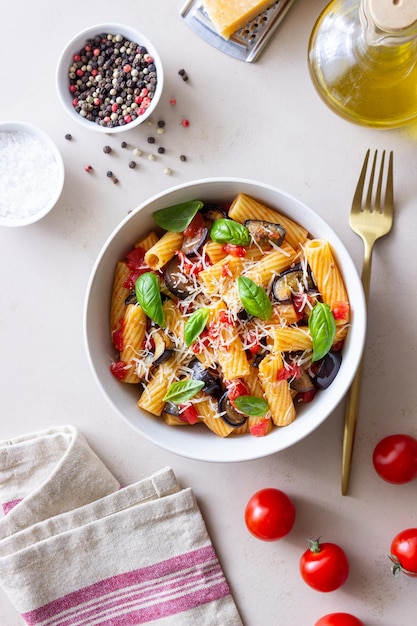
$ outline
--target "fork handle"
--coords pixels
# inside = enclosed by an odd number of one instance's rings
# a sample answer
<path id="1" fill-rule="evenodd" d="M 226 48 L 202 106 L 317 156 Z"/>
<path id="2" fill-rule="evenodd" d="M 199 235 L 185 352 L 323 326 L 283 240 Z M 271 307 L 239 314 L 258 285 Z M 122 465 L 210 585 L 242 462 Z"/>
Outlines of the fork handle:
<path id="1" fill-rule="evenodd" d="M 347 495 L 349 485 L 352 456 L 360 398 L 363 358 L 362 358 L 357 371 L 350 388 L 348 395 L 345 416 L 342 458 L 342 495 Z M 373 243 L 371 244 L 364 240 L 364 258 L 361 277 L 364 291 L 366 305 L 368 304 L 371 272 Z"/>

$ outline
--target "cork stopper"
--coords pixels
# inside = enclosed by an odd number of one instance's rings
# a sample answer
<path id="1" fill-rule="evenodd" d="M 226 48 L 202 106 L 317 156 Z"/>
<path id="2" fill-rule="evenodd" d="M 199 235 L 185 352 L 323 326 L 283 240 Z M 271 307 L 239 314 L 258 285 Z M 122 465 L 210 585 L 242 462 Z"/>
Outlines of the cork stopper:
<path id="1" fill-rule="evenodd" d="M 371 16 L 376 26 L 382 30 L 390 32 L 395 31 L 399 31 L 410 27 L 417 22 L 417 0 L 369 0 L 369 7 Z"/>

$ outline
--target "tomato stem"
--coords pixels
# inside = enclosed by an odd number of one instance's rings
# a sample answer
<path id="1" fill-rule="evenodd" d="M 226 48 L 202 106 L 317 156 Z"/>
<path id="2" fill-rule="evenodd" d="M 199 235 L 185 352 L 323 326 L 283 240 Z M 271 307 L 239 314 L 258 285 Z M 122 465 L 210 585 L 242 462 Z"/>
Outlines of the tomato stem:
<path id="1" fill-rule="evenodd" d="M 320 537 L 316 539 L 308 539 L 308 543 L 309 549 L 312 553 L 317 554 L 319 554 L 321 550 L 320 541 Z"/>

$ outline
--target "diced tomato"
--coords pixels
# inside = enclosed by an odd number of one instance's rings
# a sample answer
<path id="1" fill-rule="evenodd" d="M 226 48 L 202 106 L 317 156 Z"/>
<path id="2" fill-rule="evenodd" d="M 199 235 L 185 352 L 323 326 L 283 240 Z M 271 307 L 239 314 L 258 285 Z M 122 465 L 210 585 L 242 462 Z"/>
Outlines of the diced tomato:
<path id="1" fill-rule="evenodd" d="M 199 337 L 198 338 L 190 347 L 194 354 L 200 354 L 204 349 L 210 345 L 210 338 L 209 334 L 207 330 L 203 330 Z"/>
<path id="2" fill-rule="evenodd" d="M 205 226 L 205 221 L 203 215 L 198 211 L 190 223 L 183 232 L 185 237 L 191 237 L 197 234 L 199 230 L 203 229 Z"/>
<path id="3" fill-rule="evenodd" d="M 144 263 L 145 251 L 142 247 L 137 247 L 130 251 L 127 255 L 127 266 L 131 269 L 137 269 L 141 267 Z"/>
<path id="4" fill-rule="evenodd" d="M 298 316 L 302 317 L 305 308 L 307 304 L 307 303 L 311 302 L 311 298 L 307 293 L 303 292 L 304 293 L 295 293 L 292 298 L 294 309 Z"/>
<path id="5" fill-rule="evenodd" d="M 246 249 L 242 246 L 237 245 L 233 244 L 226 244 L 223 246 L 223 250 L 225 253 L 235 257 L 242 258 L 246 257 Z"/>
<path id="6" fill-rule="evenodd" d="M 221 269 L 221 273 L 223 277 L 232 277 L 233 275 L 230 269 L 229 263 L 227 262 L 223 264 Z"/>
<path id="7" fill-rule="evenodd" d="M 120 329 L 117 330 L 112 333 L 112 338 L 113 344 L 120 353 L 123 349 L 123 331 Z"/>
<path id="8" fill-rule="evenodd" d="M 199 421 L 197 410 L 193 404 L 186 405 L 179 405 L 179 411 L 178 416 L 180 420 L 188 423 L 192 425 Z"/>
<path id="9" fill-rule="evenodd" d="M 280 369 L 277 374 L 277 381 L 287 380 L 291 378 L 296 379 L 301 376 L 301 369 L 299 365 L 295 363 L 290 363 Z"/>
<path id="10" fill-rule="evenodd" d="M 219 314 L 219 318 L 218 318 L 221 325 L 232 327 L 234 326 L 234 322 L 232 318 L 231 313 L 227 310 L 221 310 Z"/>
<path id="11" fill-rule="evenodd" d="M 316 392 L 315 388 L 314 390 L 299 393 L 297 396 L 297 402 L 301 402 L 308 403 L 312 401 L 315 396 Z"/>
<path id="12" fill-rule="evenodd" d="M 123 380 L 126 377 L 127 373 L 127 363 L 123 361 L 114 361 L 110 366 L 110 370 L 113 375 L 119 380 Z"/>
<path id="13" fill-rule="evenodd" d="M 252 435 L 257 437 L 264 436 L 266 435 L 268 430 L 269 424 L 269 420 L 267 419 L 262 419 L 262 420 L 251 426 L 250 426 L 249 430 L 251 434 Z"/>
<path id="14" fill-rule="evenodd" d="M 334 316 L 335 320 L 348 320 L 349 318 L 350 307 L 348 302 L 335 302 L 332 308 L 332 312 Z"/>
<path id="15" fill-rule="evenodd" d="M 225 381 L 226 388 L 228 392 L 228 396 L 229 400 L 233 403 L 236 398 L 243 395 L 250 395 L 247 387 L 243 381 L 239 379 L 234 379 L 236 380 Z"/>

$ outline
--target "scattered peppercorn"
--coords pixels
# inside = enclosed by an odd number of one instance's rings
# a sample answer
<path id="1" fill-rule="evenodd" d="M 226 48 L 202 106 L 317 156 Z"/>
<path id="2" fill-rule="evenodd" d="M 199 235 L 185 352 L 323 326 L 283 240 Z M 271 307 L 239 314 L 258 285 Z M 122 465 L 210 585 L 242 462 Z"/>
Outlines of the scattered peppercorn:
<path id="1" fill-rule="evenodd" d="M 121 148 L 123 148 L 123 149 L 127 147 L 127 142 L 123 141 L 121 143 Z"/>
<path id="2" fill-rule="evenodd" d="M 185 155 L 181 154 L 180 157 L 179 157 L 182 162 L 185 162 L 187 159 Z"/>
<path id="3" fill-rule="evenodd" d="M 158 149 L 158 153 L 160 154 L 164 154 L 165 152 L 165 148 L 163 147 L 159 147 Z"/>
<path id="4" fill-rule="evenodd" d="M 149 138 L 148 136 L 147 142 L 151 144 L 155 143 L 155 138 L 151 136 Z"/>
<path id="5" fill-rule="evenodd" d="M 136 162 L 134 161 L 130 161 L 129 164 L 129 168 L 134 169 L 136 166 Z"/>
<path id="6" fill-rule="evenodd" d="M 176 106 L 176 100 L 175 98 L 171 98 L 169 102 L 169 104 L 174 106 L 175 104 Z"/>
<path id="7" fill-rule="evenodd" d="M 112 152 L 112 148 L 108 145 L 107 145 L 103 147 L 103 152 L 107 154 L 110 154 Z"/>
<path id="8" fill-rule="evenodd" d="M 165 121 L 161 120 L 160 119 L 157 123 L 157 125 L 160 129 L 161 128 L 165 127 Z"/>
<path id="9" fill-rule="evenodd" d="M 69 133 L 68 132 L 65 136 L 65 139 L 70 141 L 71 139 L 72 141 L 72 135 Z"/>
<path id="10" fill-rule="evenodd" d="M 169 175 L 173 174 L 172 173 L 172 172 L 171 168 L 165 168 L 164 170 L 164 174 Z"/>
<path id="11" fill-rule="evenodd" d="M 157 134 L 160 135 L 164 134 L 165 130 L 164 128 L 158 128 L 157 130 Z"/>
<path id="12" fill-rule="evenodd" d="M 152 161 L 154 161 L 156 157 L 155 156 L 155 155 L 151 153 L 151 154 L 148 155 L 148 159 Z"/>
<path id="13" fill-rule="evenodd" d="M 119 182 L 119 181 L 115 176 L 113 179 L 113 183 L 116 184 L 120 183 Z"/>
<path id="14" fill-rule="evenodd" d="M 187 127 L 191 124 L 190 123 L 188 119 L 182 119 L 181 123 L 180 123 L 183 127 Z"/>
<path id="15" fill-rule="evenodd" d="M 142 152 L 140 149 L 136 148 L 133 150 L 133 154 L 136 156 L 141 156 Z"/>
<path id="16" fill-rule="evenodd" d="M 188 81 L 188 76 L 185 70 L 184 69 L 180 69 L 178 72 L 179 76 L 180 75 L 184 81 Z"/>
<path id="17" fill-rule="evenodd" d="M 112 178 L 113 176 L 113 172 L 110 170 L 106 172 L 106 176 L 109 178 Z"/>
<path id="18" fill-rule="evenodd" d="M 92 172 L 93 169 L 91 165 L 86 165 L 84 169 L 85 169 L 85 171 L 89 173 Z"/>

